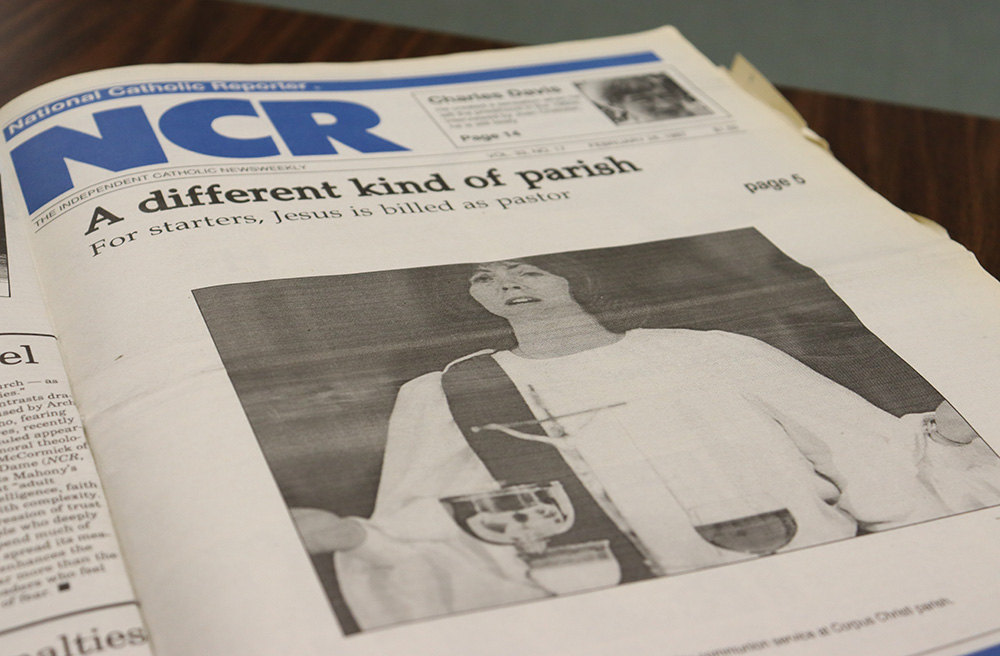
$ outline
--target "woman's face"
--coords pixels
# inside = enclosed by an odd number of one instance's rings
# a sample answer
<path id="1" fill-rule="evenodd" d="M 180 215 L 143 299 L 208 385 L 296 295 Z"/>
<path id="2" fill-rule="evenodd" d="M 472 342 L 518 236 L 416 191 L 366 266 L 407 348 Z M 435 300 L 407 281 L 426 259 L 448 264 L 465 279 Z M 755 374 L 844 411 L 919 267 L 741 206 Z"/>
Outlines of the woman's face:
<path id="1" fill-rule="evenodd" d="M 509 319 L 559 315 L 561 310 L 579 310 L 580 306 L 571 295 L 568 281 L 564 278 L 527 263 L 515 261 L 503 261 L 477 265 L 470 278 L 470 295 L 491 313 Z"/>
<path id="2" fill-rule="evenodd" d="M 629 116 L 641 121 L 650 121 L 685 116 L 691 114 L 684 108 L 683 99 L 679 94 L 660 88 L 649 89 L 626 94 L 619 103 Z"/>

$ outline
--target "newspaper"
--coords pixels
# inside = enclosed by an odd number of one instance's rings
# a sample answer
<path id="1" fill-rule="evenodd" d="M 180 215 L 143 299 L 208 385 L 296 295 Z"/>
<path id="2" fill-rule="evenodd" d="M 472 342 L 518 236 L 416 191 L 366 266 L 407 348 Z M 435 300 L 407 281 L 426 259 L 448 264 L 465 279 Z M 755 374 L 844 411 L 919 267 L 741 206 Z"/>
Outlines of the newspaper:
<path id="1" fill-rule="evenodd" d="M 397 62 L 252 66 L 182 65 L 132 67 L 70 77 L 27 93 L 0 110 L 6 251 L 0 354 L 0 638 L 4 654 L 74 656 L 91 653 L 220 654 L 674 654 L 681 656 L 762 653 L 960 654 L 1000 642 L 994 554 L 1000 515 L 1000 424 L 994 381 L 1000 379 L 1000 288 L 964 249 L 895 209 L 839 165 L 810 132 L 750 95 L 670 29 L 611 39 Z"/>

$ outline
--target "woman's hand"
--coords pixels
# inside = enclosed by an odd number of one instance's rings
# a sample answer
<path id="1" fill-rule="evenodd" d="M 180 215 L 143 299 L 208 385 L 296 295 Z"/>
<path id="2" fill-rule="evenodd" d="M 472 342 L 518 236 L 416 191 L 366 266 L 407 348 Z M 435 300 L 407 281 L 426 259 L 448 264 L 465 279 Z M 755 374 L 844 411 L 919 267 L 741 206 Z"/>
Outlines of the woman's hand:
<path id="1" fill-rule="evenodd" d="M 930 433 L 931 438 L 941 442 L 941 437 L 946 442 L 955 445 L 963 445 L 968 444 L 978 437 L 977 433 L 958 413 L 946 399 L 936 409 L 934 413 L 935 428 Z"/>
<path id="2" fill-rule="evenodd" d="M 329 511 L 312 508 L 291 508 L 290 512 L 302 539 L 309 553 L 315 555 L 339 551 L 346 551 L 360 546 L 366 539 L 366 530 L 361 523 L 353 519 L 340 517 Z"/>

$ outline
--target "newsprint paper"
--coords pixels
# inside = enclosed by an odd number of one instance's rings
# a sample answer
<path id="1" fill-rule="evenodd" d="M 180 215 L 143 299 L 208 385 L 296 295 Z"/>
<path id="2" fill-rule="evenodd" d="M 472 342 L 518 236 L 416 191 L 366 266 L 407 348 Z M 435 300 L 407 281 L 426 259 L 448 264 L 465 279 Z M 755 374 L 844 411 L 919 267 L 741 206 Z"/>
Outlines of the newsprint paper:
<path id="1" fill-rule="evenodd" d="M 0 652 L 14 656 L 288 654 L 484 656 L 579 654 L 718 656 L 738 654 L 967 654 L 1000 642 L 1000 410 L 1000 288 L 963 248 L 917 223 L 865 187 L 795 125 L 744 91 L 669 28 L 637 36 L 422 60 L 351 65 L 134 67 L 76 76 L 26 93 L 0 111 L 4 221 L 0 346 Z"/>

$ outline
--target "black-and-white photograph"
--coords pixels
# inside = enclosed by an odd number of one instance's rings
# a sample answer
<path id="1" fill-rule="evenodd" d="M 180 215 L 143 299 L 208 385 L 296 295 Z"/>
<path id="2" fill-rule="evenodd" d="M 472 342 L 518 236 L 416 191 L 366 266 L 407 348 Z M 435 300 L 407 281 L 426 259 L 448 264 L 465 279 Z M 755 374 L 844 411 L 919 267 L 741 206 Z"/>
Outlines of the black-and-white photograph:
<path id="1" fill-rule="evenodd" d="M 818 274 L 790 258 L 757 231 L 750 228 L 649 243 L 465 264 L 237 284 L 195 290 L 195 297 L 259 443 L 345 633 L 570 594 L 770 557 L 1000 504 L 1000 459 L 935 389 L 868 329 Z"/>
<path id="2" fill-rule="evenodd" d="M 616 124 L 634 124 L 712 114 L 712 110 L 683 87 L 672 77 L 664 73 L 590 80 L 575 83 L 578 89 L 609 118 Z"/>

